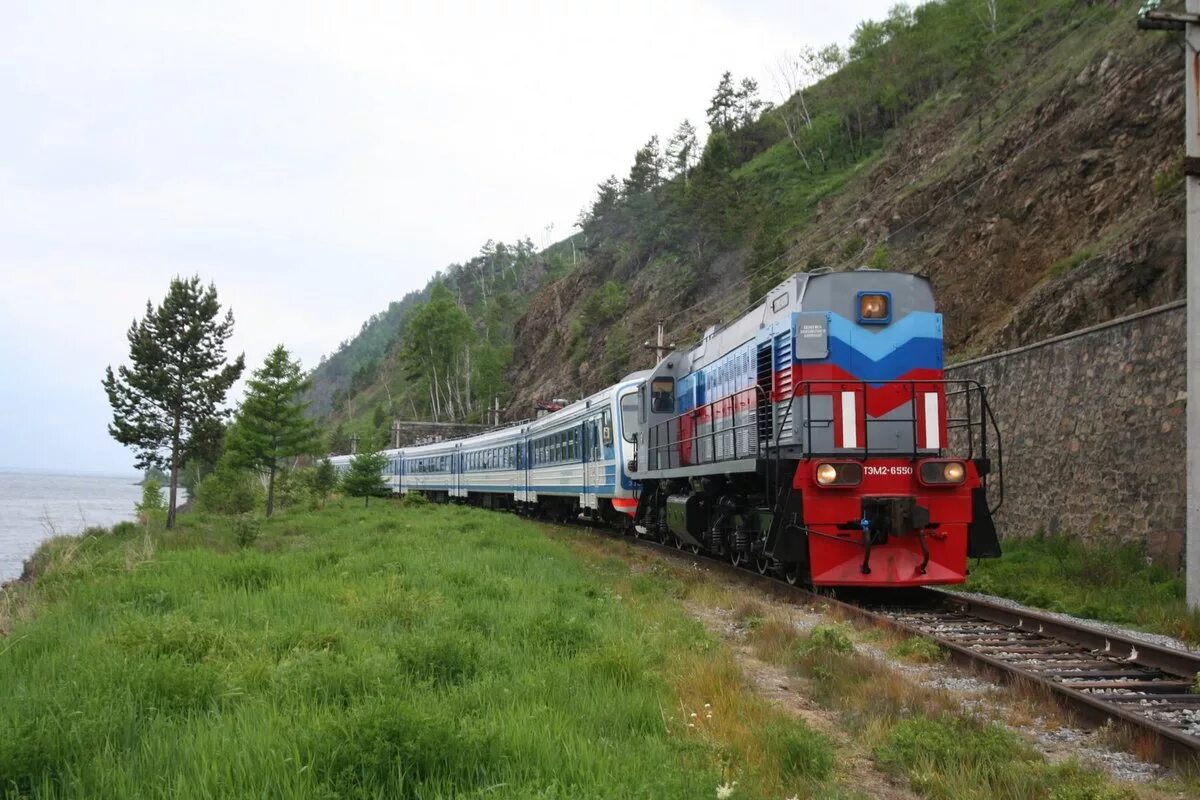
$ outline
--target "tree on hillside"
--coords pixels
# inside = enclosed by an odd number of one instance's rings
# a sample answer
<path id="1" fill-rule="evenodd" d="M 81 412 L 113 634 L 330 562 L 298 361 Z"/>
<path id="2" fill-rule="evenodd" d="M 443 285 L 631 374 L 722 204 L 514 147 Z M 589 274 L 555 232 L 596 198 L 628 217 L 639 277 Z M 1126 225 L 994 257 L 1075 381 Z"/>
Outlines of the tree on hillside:
<path id="1" fill-rule="evenodd" d="M 349 452 L 350 448 L 350 438 L 342 422 L 338 421 L 332 429 L 327 434 L 326 446 L 329 452 L 340 455 Z"/>
<path id="2" fill-rule="evenodd" d="M 758 84 L 754 79 L 744 78 L 741 82 L 735 96 L 736 110 L 736 118 L 740 126 L 744 127 L 753 123 L 764 106 L 764 102 L 758 98 Z"/>
<path id="3" fill-rule="evenodd" d="M 219 409 L 228 390 L 244 371 L 244 356 L 240 355 L 231 363 L 227 363 L 225 346 L 233 331 L 232 310 L 221 317 L 215 286 L 203 287 L 199 277 L 173 279 L 162 304 L 155 308 L 148 300 L 144 319 L 134 321 L 127 334 L 131 366 L 107 367 L 103 385 L 114 413 L 108 431 L 118 442 L 135 449 L 137 467 L 155 466 L 169 470 L 167 529 L 174 528 L 180 468 L 192 456 L 211 452 L 213 436 L 224 413 Z"/>
<path id="4" fill-rule="evenodd" d="M 712 131 L 723 131 L 727 133 L 732 131 L 737 120 L 738 93 L 734 85 L 731 72 L 726 71 L 722 77 L 707 112 L 709 124 Z"/>
<path id="5" fill-rule="evenodd" d="M 624 182 L 624 190 L 627 197 L 646 193 L 657 187 L 661 183 L 662 163 L 659 146 L 658 136 L 652 136 L 643 147 L 639 148 L 635 155 L 635 159 L 628 178 Z"/>
<path id="6" fill-rule="evenodd" d="M 430 408 L 435 421 L 444 418 L 451 420 L 463 418 L 472 408 L 471 385 L 471 349 L 475 336 L 470 317 L 457 304 L 449 288 L 442 282 L 433 287 L 428 302 L 415 311 L 407 325 L 404 338 L 403 358 L 412 371 L 412 376 L 426 379 L 428 386 Z"/>
<path id="7" fill-rule="evenodd" d="M 293 361 L 283 345 L 278 345 L 267 357 L 264 363 L 247 382 L 246 395 L 228 435 L 227 449 L 235 466 L 256 470 L 268 475 L 266 506 L 266 516 L 272 516 L 274 508 L 276 476 L 281 460 L 310 452 L 317 444 L 317 427 L 306 415 L 307 404 L 300 395 L 309 387 L 298 361 Z"/>
<path id="8" fill-rule="evenodd" d="M 367 449 L 355 455 L 351 460 L 348 469 L 342 479 L 342 487 L 344 492 L 353 497 L 363 497 L 368 507 L 370 496 L 385 496 L 391 491 L 382 473 L 387 466 L 388 460 L 386 455 L 374 449 Z"/>
<path id="9" fill-rule="evenodd" d="M 697 160 L 697 146 L 696 129 L 686 118 L 679 126 L 668 143 L 666 151 L 666 158 L 668 166 L 672 174 L 682 176 L 685 186 L 688 185 L 689 175 Z"/>

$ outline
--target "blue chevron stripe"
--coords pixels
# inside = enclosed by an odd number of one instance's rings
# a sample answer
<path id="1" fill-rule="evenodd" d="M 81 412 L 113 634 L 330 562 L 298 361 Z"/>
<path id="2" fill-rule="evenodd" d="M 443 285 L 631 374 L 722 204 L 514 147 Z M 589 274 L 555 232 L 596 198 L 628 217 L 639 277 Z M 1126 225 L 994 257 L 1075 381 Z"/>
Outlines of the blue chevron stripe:
<path id="1" fill-rule="evenodd" d="M 829 315 L 829 340 L 839 340 L 872 361 L 880 361 L 910 340 L 924 338 L 940 341 L 942 337 L 942 315 L 932 312 L 912 312 L 903 318 L 889 325 L 871 329 L 833 313 Z"/>
<path id="2" fill-rule="evenodd" d="M 941 340 L 919 338 L 910 340 L 880 360 L 873 360 L 841 341 L 831 339 L 829 356 L 825 359 L 805 361 L 805 365 L 835 365 L 858 380 L 877 385 L 885 381 L 900 379 L 914 369 L 941 369 L 943 365 Z"/>
<path id="3" fill-rule="evenodd" d="M 836 314 L 830 314 L 829 331 L 829 355 L 825 358 L 804 361 L 805 365 L 833 365 L 858 379 L 877 386 L 886 381 L 900 379 L 914 369 L 943 369 L 942 319 L 940 314 L 929 312 L 913 312 L 901 320 L 877 331 L 864 328 Z"/>

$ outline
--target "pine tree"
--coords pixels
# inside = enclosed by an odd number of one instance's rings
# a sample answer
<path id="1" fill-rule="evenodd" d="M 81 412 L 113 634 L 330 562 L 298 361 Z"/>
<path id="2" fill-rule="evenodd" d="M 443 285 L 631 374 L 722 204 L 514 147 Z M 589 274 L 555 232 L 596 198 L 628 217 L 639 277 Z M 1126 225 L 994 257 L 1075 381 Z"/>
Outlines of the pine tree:
<path id="1" fill-rule="evenodd" d="M 227 447 L 234 465 L 268 474 L 266 514 L 272 516 L 274 508 L 276 475 L 281 460 L 309 452 L 317 443 L 317 428 L 306 416 L 307 403 L 299 396 L 309 387 L 298 361 L 293 361 L 283 345 L 278 345 L 268 356 L 263 365 L 247 382 L 246 394 L 228 438 Z"/>
<path id="2" fill-rule="evenodd" d="M 710 127 L 712 131 L 732 132 L 736 120 L 738 94 L 734 86 L 731 72 L 725 71 L 715 93 L 707 113 Z"/>
<path id="3" fill-rule="evenodd" d="M 631 168 L 629 176 L 624 182 L 624 189 L 626 197 L 645 193 L 657 187 L 661 181 L 662 161 L 659 149 L 659 141 L 657 136 L 652 136 L 643 147 L 636 152 L 634 164 Z"/>
<path id="4" fill-rule="evenodd" d="M 368 507 L 370 496 L 386 496 L 391 491 L 382 473 L 388 464 L 387 456 L 379 451 L 369 449 L 358 453 L 351 460 L 347 471 L 342 479 L 342 487 L 346 494 L 355 497 L 363 497 Z"/>
<path id="5" fill-rule="evenodd" d="M 337 483 L 337 473 L 331 461 L 327 458 L 320 461 L 312 474 L 312 480 L 311 487 L 315 495 L 320 498 L 322 506 Z"/>
<path id="6" fill-rule="evenodd" d="M 227 363 L 225 346 L 232 333 L 234 320 L 231 310 L 221 317 L 215 286 L 202 287 L 199 277 L 172 279 L 166 297 L 156 309 L 148 300 L 144 319 L 134 321 L 127 334 L 131 366 L 107 367 L 103 384 L 114 413 L 108 430 L 115 440 L 135 450 L 137 467 L 155 466 L 169 470 L 167 528 L 174 528 L 179 471 L 188 458 L 211 451 L 211 440 L 224 413 L 219 409 L 229 388 L 244 371 L 244 356 L 240 355 L 231 363 Z"/>
<path id="7" fill-rule="evenodd" d="M 758 84 L 754 79 L 746 78 L 741 81 L 740 87 L 736 93 L 736 115 L 739 125 L 743 127 L 748 125 L 755 121 L 764 104 L 758 97 Z"/>
<path id="8" fill-rule="evenodd" d="M 679 126 L 669 142 L 666 151 L 666 157 L 670 170 L 676 175 L 682 175 L 685 187 L 688 183 L 690 171 L 696 160 L 696 152 L 697 146 L 696 129 L 686 118 Z"/>

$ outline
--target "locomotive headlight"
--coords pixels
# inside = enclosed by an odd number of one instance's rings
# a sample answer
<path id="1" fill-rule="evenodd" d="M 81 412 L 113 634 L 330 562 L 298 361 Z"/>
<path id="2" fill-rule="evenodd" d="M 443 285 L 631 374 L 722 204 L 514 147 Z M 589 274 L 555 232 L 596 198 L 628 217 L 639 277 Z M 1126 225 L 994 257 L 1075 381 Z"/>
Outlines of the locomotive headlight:
<path id="1" fill-rule="evenodd" d="M 818 466 L 816 472 L 816 478 L 818 483 L 822 485 L 832 485 L 837 479 L 837 468 L 831 464 L 825 463 Z"/>
<path id="2" fill-rule="evenodd" d="M 814 475 L 818 485 L 830 487 L 851 486 L 858 485 L 862 480 L 863 470 L 861 464 L 854 462 L 842 462 L 830 463 L 829 462 L 817 464 Z"/>
<path id="3" fill-rule="evenodd" d="M 889 296 L 885 293 L 878 293 L 860 292 L 858 296 L 858 322 L 881 324 L 890 321 L 890 309 Z"/>
<path id="4" fill-rule="evenodd" d="M 965 464 L 960 461 L 931 460 L 923 462 L 920 466 L 919 473 L 921 482 L 927 485 L 950 485 L 961 484 L 965 479 L 966 475 Z"/>

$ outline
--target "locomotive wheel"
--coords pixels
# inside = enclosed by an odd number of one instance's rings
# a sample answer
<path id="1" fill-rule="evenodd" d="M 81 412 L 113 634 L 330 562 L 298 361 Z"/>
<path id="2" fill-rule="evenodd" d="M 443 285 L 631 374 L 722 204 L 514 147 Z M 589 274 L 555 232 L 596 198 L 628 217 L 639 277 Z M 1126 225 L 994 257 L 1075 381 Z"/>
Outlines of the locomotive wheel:
<path id="1" fill-rule="evenodd" d="M 771 559 L 764 555 L 760 555 L 755 558 L 755 566 L 759 574 L 766 575 L 771 571 L 772 566 Z"/>
<path id="2" fill-rule="evenodd" d="M 794 586 L 800 583 L 800 567 L 798 563 L 791 563 L 784 566 L 783 575 L 787 583 Z"/>
<path id="3" fill-rule="evenodd" d="M 743 568 L 747 566 L 748 562 L 748 556 L 742 551 L 734 549 L 731 550 L 729 555 L 730 561 L 735 567 Z"/>
<path id="4" fill-rule="evenodd" d="M 701 553 L 701 547 L 694 545 L 688 545 L 687 550 L 694 555 L 697 555 Z"/>
<path id="5" fill-rule="evenodd" d="M 672 542 L 674 546 L 677 550 L 684 550 L 685 546 L 684 542 L 677 536 L 672 536 Z"/>

